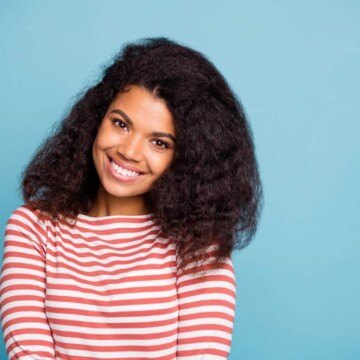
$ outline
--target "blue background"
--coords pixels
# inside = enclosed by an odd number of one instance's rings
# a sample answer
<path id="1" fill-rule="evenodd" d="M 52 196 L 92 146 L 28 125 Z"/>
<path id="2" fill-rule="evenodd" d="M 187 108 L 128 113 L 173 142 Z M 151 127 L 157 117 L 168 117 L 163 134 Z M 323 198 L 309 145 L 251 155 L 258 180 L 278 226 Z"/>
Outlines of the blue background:
<path id="1" fill-rule="evenodd" d="M 360 175 L 359 117 L 360 51 L 360 2 L 348 0 L 287 0 L 220 1 L 216 0 L 90 1 L 0 0 L 0 98 L 1 208 L 0 227 L 3 232 L 8 215 L 22 203 L 18 192 L 19 174 L 37 147 L 73 101 L 76 94 L 96 80 L 102 65 L 106 64 L 125 42 L 144 37 L 164 35 L 202 51 L 211 59 L 225 76 L 245 106 L 254 132 L 257 154 L 264 186 L 265 204 L 260 227 L 254 242 L 247 248 L 234 256 L 238 286 L 237 309 L 231 360 L 360 360 L 360 229 L 359 193 Z M 3 347 L 0 359 L 6 359 Z"/>

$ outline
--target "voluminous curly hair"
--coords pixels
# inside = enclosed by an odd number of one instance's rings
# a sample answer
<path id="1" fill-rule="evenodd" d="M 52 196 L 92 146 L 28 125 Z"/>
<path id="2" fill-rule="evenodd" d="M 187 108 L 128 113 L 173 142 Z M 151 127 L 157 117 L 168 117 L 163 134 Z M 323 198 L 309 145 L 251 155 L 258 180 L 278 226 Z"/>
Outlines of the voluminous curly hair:
<path id="1" fill-rule="evenodd" d="M 96 198 L 99 182 L 92 158 L 92 146 L 99 126 L 110 104 L 116 95 L 131 85 L 141 86 L 165 101 L 174 119 L 177 137 L 174 159 L 170 169 L 160 178 L 147 195 L 147 201 L 161 227 L 163 235 L 174 238 L 182 259 L 194 259 L 211 245 L 215 245 L 216 258 L 220 259 L 229 256 L 234 247 L 242 248 L 249 243 L 255 233 L 261 209 L 262 190 L 250 127 L 240 103 L 236 98 L 223 77 L 209 60 L 200 53 L 165 38 L 153 38 L 126 45 L 105 70 L 100 81 L 85 92 L 73 106 L 56 131 L 42 144 L 25 170 L 22 179 L 22 191 L 24 200 L 32 207 L 48 213 L 56 219 L 60 215 L 74 220 L 79 213 L 88 213 Z"/>

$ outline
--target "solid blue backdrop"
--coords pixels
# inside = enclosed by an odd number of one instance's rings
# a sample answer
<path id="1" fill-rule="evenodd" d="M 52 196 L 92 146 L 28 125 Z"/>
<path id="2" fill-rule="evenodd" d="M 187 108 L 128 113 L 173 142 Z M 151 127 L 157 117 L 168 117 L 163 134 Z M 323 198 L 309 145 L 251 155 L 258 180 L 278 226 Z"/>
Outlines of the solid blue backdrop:
<path id="1" fill-rule="evenodd" d="M 234 255 L 238 289 L 237 306 L 231 360 L 360 360 L 359 326 L 360 320 L 360 258 L 359 201 L 360 167 L 359 126 L 360 3 L 354 0 L 274 1 L 155 0 L 151 1 L 82 0 L 72 1 L 20 0 L 10 1 L 0 0 L 0 34 L 1 208 L 0 229 L 2 234 L 9 214 L 22 203 L 18 190 L 20 173 L 37 147 L 73 101 L 75 95 L 97 79 L 102 64 L 106 64 L 125 42 L 151 36 L 167 36 L 195 48 L 206 54 L 225 76 L 243 103 L 252 125 L 259 164 L 264 185 L 265 205 L 259 230 L 253 243 L 245 250 Z M 3 346 L 0 352 L 1 360 L 6 358 Z"/>

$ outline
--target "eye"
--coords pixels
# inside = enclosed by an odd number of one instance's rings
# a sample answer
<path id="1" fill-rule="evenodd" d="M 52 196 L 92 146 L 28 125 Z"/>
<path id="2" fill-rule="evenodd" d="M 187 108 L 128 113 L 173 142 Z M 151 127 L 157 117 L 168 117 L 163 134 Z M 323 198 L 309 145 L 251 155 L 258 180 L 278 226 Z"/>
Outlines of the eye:
<path id="1" fill-rule="evenodd" d="M 112 122 L 115 126 L 123 130 L 128 131 L 128 129 L 127 124 L 123 121 L 119 119 L 113 119 Z"/>
<path id="2" fill-rule="evenodd" d="M 154 145 L 156 147 L 160 149 L 168 149 L 170 147 L 169 143 L 166 142 L 162 140 L 158 139 L 155 139 L 151 141 Z"/>

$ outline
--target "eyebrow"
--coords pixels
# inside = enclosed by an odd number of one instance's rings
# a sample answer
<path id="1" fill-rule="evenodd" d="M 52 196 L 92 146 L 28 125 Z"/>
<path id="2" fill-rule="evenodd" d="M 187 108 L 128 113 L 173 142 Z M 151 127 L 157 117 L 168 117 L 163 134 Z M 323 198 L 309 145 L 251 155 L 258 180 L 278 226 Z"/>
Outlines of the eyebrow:
<path id="1" fill-rule="evenodd" d="M 129 125 L 133 126 L 133 122 L 125 112 L 119 109 L 115 109 L 110 112 L 111 113 L 116 113 L 122 116 L 126 121 Z M 153 131 L 152 136 L 159 137 L 166 137 L 170 139 L 174 142 L 176 142 L 176 138 L 171 133 L 161 132 L 154 132 Z"/>

